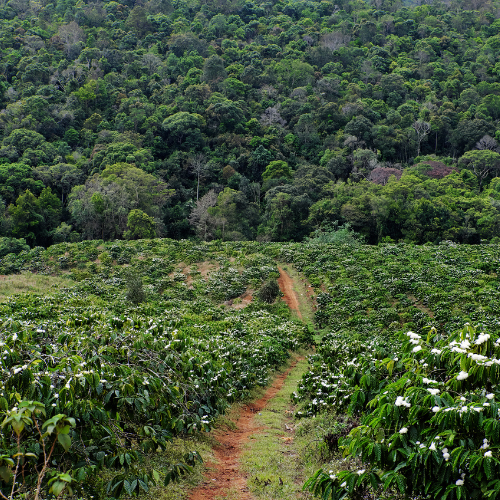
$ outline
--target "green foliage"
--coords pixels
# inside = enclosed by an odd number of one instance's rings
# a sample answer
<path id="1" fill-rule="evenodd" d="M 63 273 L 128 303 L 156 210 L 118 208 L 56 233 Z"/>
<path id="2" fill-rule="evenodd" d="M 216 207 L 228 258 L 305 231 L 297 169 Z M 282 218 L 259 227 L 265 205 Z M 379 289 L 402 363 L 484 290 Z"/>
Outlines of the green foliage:
<path id="1" fill-rule="evenodd" d="M 289 166 L 286 162 L 280 160 L 276 160 L 269 163 L 266 168 L 262 176 L 263 180 L 266 181 L 272 179 L 278 179 L 283 177 L 288 178 L 292 178 L 292 172 Z"/>
<path id="2" fill-rule="evenodd" d="M 127 221 L 128 230 L 124 232 L 124 237 L 127 239 L 135 239 L 152 238 L 156 235 L 154 219 L 139 209 L 130 210 Z"/>
<path id="3" fill-rule="evenodd" d="M 327 223 L 349 224 L 372 245 L 388 239 L 421 243 L 445 240 L 474 243 L 498 237 L 498 211 L 485 193 L 497 173 L 500 67 L 495 0 L 481 0 L 456 8 L 456 4 L 378 1 L 375 7 L 368 2 L 311 1 L 300 5 L 288 0 L 276 3 L 212 2 L 188 7 L 163 4 L 137 6 L 112 2 L 99 6 L 58 2 L 40 6 L 13 0 L 0 7 L 4 23 L 0 28 L 0 195 L 6 201 L 0 235 L 25 238 L 31 246 L 71 239 L 62 232 L 43 230 L 11 223 L 7 208 L 28 190 L 37 198 L 46 186 L 62 200 L 61 222 L 72 227 L 73 238 L 124 239 L 128 214 L 135 208 L 154 218 L 157 231 L 181 239 L 201 234 L 188 220 L 196 202 L 213 189 L 218 193 L 228 187 L 256 205 L 242 228 L 213 227 L 210 238 L 299 241 L 320 227 L 318 219 L 324 211 Z M 131 203 L 130 194 L 106 184 L 99 213 L 81 198 L 91 198 L 96 188 L 93 175 L 125 162 L 168 186 L 172 204 L 142 202 L 144 191 Z M 449 185 L 450 170 L 411 168 L 430 156 L 459 172 L 465 186 Z M 320 164 L 330 176 L 306 187 L 298 173 Z M 207 169 L 194 173 L 191 159 L 202 154 Z M 117 184 L 123 189 L 127 176 L 117 173 Z M 407 172 L 415 174 L 420 182 L 408 182 Z M 403 172 L 403 178 L 395 183 L 390 178 Z"/>
<path id="4" fill-rule="evenodd" d="M 270 304 L 274 302 L 278 296 L 280 296 L 281 292 L 277 281 L 275 278 L 271 278 L 264 283 L 257 292 L 256 295 L 259 299 Z"/>
<path id="5" fill-rule="evenodd" d="M 44 249 L 40 247 L 1 258 L 2 274 L 20 268 L 50 274 L 63 267 L 76 285 L 45 296 L 26 294 L 16 295 L 1 305 L 0 341 L 3 353 L 0 364 L 0 411 L 6 431 L 0 432 L 0 492 L 9 496 L 18 457 L 14 456 L 18 447 L 27 456 L 18 472 L 18 496 L 33 491 L 40 477 L 44 446 L 53 450 L 39 485 L 44 499 L 50 492 L 104 498 L 146 493 L 155 484 L 169 484 L 188 474 L 201 457 L 194 451 L 165 465 L 161 474 L 150 465 L 174 436 L 188 436 L 210 430 L 214 421 L 232 402 L 245 397 L 253 387 L 267 384 L 272 371 L 286 361 L 290 351 L 299 347 L 304 336 L 304 327 L 283 314 L 280 306 L 254 302 L 241 310 L 222 306 L 221 301 L 240 296 L 278 273 L 271 258 L 260 253 L 261 245 L 251 242 L 198 244 L 158 239 L 130 241 L 63 243 Z M 136 300 L 131 304 L 130 289 L 147 294 L 147 302 Z M 197 264 L 210 263 L 208 276 L 197 271 Z"/>
<path id="6" fill-rule="evenodd" d="M 399 494 L 437 498 L 475 498 L 495 490 L 494 476 L 499 465 L 497 454 L 498 376 L 499 337 L 498 314 L 494 306 L 497 290 L 496 261 L 500 252 L 496 245 L 469 246 L 447 243 L 423 246 L 384 244 L 377 247 L 325 244 L 283 245 L 276 257 L 293 263 L 315 287 L 323 286 L 317 297 L 316 323 L 327 330 L 294 397 L 304 405 L 297 414 L 299 418 L 334 411 L 341 422 L 349 419 L 355 423 L 347 436 L 337 436 L 338 445 L 350 465 L 330 471 L 320 470 L 304 486 L 322 498 L 361 498 L 368 495 L 381 497 Z"/>
<path id="7" fill-rule="evenodd" d="M 324 229 L 317 229 L 306 241 L 310 243 L 332 243 L 342 245 L 350 245 L 362 243 L 363 238 L 352 230 L 349 223 L 347 223 L 339 227 L 337 223 L 330 226 L 326 225 Z"/>
<path id="8" fill-rule="evenodd" d="M 23 251 L 29 251 L 30 247 L 26 244 L 26 240 L 22 238 L 20 239 L 5 237 L 0 237 L 0 257 L 3 257 L 10 253 L 18 254 Z"/>

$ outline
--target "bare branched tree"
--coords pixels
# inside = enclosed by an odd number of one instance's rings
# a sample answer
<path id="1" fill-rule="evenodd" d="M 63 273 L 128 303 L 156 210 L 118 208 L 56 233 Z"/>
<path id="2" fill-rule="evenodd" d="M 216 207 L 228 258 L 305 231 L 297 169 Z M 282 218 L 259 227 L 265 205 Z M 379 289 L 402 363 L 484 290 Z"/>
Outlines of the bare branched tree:
<path id="1" fill-rule="evenodd" d="M 499 152 L 499 149 L 497 141 L 489 135 L 484 135 L 476 144 L 476 148 L 479 150 L 490 150 L 492 151 Z"/>
<path id="2" fill-rule="evenodd" d="M 58 31 L 58 35 L 62 42 L 64 43 L 66 54 L 70 55 L 73 48 L 78 42 L 82 42 L 86 40 L 86 36 L 84 31 L 75 21 L 71 21 L 70 23 L 60 26 Z"/>
<path id="3" fill-rule="evenodd" d="M 190 158 L 188 161 L 188 165 L 191 171 L 196 174 L 197 180 L 197 189 L 196 196 L 197 202 L 199 199 L 199 191 L 200 179 L 204 178 L 206 174 L 207 170 L 207 163 L 205 155 L 202 153 L 198 153 Z"/>
<path id="4" fill-rule="evenodd" d="M 413 123 L 413 129 L 415 130 L 417 137 L 417 156 L 421 155 L 420 154 L 421 144 L 424 139 L 429 133 L 431 129 L 430 123 L 422 120 L 418 120 Z"/>
<path id="5" fill-rule="evenodd" d="M 217 201 L 217 195 L 213 189 L 198 200 L 189 217 L 189 222 L 195 229 L 197 236 L 206 241 L 211 235 L 211 230 L 215 223 L 215 218 L 210 214 L 208 209 L 216 205 Z"/>
<path id="6" fill-rule="evenodd" d="M 287 123 L 285 119 L 282 118 L 279 112 L 279 105 L 277 105 L 272 107 L 268 107 L 265 111 L 261 116 L 259 122 L 260 120 L 261 125 L 266 126 L 270 126 L 274 124 L 282 125 L 283 127 Z"/>
<path id="7" fill-rule="evenodd" d="M 341 47 L 346 45 L 350 42 L 351 36 L 348 34 L 344 34 L 338 30 L 334 32 L 328 33 L 321 36 L 320 41 L 320 45 L 333 51 L 334 51 Z"/>
<path id="8" fill-rule="evenodd" d="M 143 63 L 148 69 L 149 74 L 152 74 L 156 72 L 162 61 L 159 57 L 152 53 L 146 53 L 142 58 Z"/>

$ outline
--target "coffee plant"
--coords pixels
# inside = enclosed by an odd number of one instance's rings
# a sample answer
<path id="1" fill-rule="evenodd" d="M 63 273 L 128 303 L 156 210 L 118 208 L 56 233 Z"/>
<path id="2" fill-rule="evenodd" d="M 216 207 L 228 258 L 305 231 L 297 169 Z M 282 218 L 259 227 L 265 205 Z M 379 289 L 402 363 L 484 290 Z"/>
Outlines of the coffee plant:
<path id="1" fill-rule="evenodd" d="M 316 292 L 315 322 L 325 333 L 293 398 L 299 404 L 298 419 L 329 413 L 339 422 L 335 432 L 324 435 L 326 448 L 341 451 L 347 460 L 334 462 L 330 470 L 318 470 L 304 487 L 325 500 L 390 498 L 451 499 L 497 498 L 500 494 L 499 409 L 500 345 L 499 278 L 500 248 L 495 245 L 462 246 L 447 242 L 437 245 L 384 244 L 376 247 L 338 243 L 290 244 L 218 241 L 195 244 L 186 241 L 139 240 L 131 241 L 66 243 L 9 254 L 0 259 L 0 272 L 6 274 L 25 271 L 64 275 L 75 280 L 74 286 L 46 296 L 19 294 L 0 306 L 0 409 L 3 413 L 0 453 L 0 493 L 5 497 L 34 498 L 37 488 L 45 498 L 74 494 L 107 498 L 138 494 L 159 482 L 167 484 L 188 473 L 200 457 L 193 451 L 161 475 L 146 460 L 175 436 L 187 436 L 210 430 L 216 417 L 231 403 L 245 396 L 252 387 L 266 384 L 270 373 L 287 359 L 289 351 L 311 342 L 312 331 L 291 319 L 283 302 L 254 301 L 240 310 L 231 299 L 260 290 L 278 277 L 276 262 L 287 262 L 305 275 Z M 140 278 L 147 301 L 134 303 L 127 299 L 127 281 L 132 274 Z"/>
<path id="2" fill-rule="evenodd" d="M 231 403 L 246 396 L 253 387 L 267 384 L 271 372 L 286 361 L 290 351 L 297 349 L 305 336 L 303 325 L 290 319 L 285 305 L 254 302 L 242 309 L 222 306 L 221 301 L 261 286 L 269 277 L 278 275 L 274 260 L 258 252 L 258 246 L 210 244 L 195 246 L 182 241 L 137 241 L 131 242 L 60 244 L 53 247 L 8 255 L 0 262 L 3 272 L 23 270 L 64 274 L 76 280 L 74 286 L 49 295 L 19 294 L 0 304 L 0 406 L 2 431 L 0 435 L 0 498 L 54 498 L 75 493 L 86 498 L 110 498 L 138 494 L 161 482 L 167 485 L 188 473 L 201 457 L 193 450 L 180 463 L 172 463 L 161 476 L 147 461 L 176 436 L 187 436 L 210 430 L 216 417 Z M 141 281 L 147 301 L 134 300 L 130 295 L 131 283 L 135 286 Z M 128 264 L 117 263 L 124 254 Z"/>
<path id="3" fill-rule="evenodd" d="M 500 328 L 498 265 L 500 261 L 500 249 L 494 245 L 471 247 L 445 243 L 438 246 L 385 245 L 377 247 L 359 247 L 332 245 L 284 245 L 276 257 L 293 263 L 321 290 L 317 297 L 316 321 L 328 331 L 310 361 L 310 370 L 305 374 L 294 399 L 304 405 L 297 415 L 301 419 L 334 410 L 340 419 L 355 423 L 347 436 L 324 436 L 327 443 L 332 440 L 356 468 L 347 469 L 337 465 L 331 470 L 320 470 L 306 482 L 305 488 L 325 499 L 389 498 L 400 495 L 405 498 L 440 499 L 496 498 L 500 496 L 499 422 Z"/>

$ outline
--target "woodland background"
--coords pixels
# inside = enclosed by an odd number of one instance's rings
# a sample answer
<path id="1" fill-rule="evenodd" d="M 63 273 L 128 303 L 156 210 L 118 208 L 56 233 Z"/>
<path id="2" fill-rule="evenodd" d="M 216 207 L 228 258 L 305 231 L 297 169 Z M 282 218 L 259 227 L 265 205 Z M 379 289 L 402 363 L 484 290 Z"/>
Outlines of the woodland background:
<path id="1" fill-rule="evenodd" d="M 63 241 L 156 237 L 276 241 L 298 241 L 339 227 L 354 231 L 368 243 L 399 241 L 421 243 L 448 240 L 467 243 L 500 242 L 500 153 L 500 3 L 494 0 L 403 2 L 398 0 L 246 1 L 149 0 L 140 1 L 12 0 L 0 4 L 0 255 Z"/>

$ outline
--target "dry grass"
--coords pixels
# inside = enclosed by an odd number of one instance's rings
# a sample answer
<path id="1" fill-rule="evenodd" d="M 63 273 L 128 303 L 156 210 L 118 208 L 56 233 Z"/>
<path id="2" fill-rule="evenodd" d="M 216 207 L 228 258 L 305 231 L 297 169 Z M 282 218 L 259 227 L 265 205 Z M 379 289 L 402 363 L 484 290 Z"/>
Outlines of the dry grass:
<path id="1" fill-rule="evenodd" d="M 45 294 L 51 293 L 57 289 L 74 285 L 74 281 L 60 277 L 54 276 L 41 275 L 25 272 L 25 273 L 14 275 L 0 276 L 0 302 L 4 302 L 10 297 L 16 294 L 24 293 Z"/>

